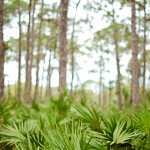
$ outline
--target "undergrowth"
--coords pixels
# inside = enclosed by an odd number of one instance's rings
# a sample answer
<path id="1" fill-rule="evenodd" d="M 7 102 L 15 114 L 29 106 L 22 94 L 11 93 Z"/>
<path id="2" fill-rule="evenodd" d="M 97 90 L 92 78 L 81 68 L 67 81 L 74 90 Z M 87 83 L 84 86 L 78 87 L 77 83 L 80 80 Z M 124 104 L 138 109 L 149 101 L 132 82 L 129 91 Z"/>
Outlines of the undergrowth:
<path id="1" fill-rule="evenodd" d="M 26 105 L 18 101 L 14 101 L 12 100 L 1 102 L 0 107 L 0 150 L 148 150 L 150 147 L 150 116 L 149 103 L 136 110 L 130 109 L 124 109 L 120 111 L 116 108 L 103 109 L 96 106 L 87 105 L 86 103 L 82 104 L 77 104 L 73 102 L 71 98 L 64 94 L 60 99 L 56 100 L 52 99 L 48 101 L 43 101 L 29 105 Z"/>

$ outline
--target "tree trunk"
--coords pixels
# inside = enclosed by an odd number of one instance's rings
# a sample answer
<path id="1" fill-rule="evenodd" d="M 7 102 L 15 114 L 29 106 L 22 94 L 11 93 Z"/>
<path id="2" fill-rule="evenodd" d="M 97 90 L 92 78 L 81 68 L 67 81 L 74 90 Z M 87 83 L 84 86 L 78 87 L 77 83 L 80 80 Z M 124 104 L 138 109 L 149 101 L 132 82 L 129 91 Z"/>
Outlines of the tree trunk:
<path id="1" fill-rule="evenodd" d="M 118 104 L 120 110 L 122 107 L 122 102 L 121 87 L 121 79 L 120 64 L 120 58 L 119 54 L 118 41 L 117 33 L 117 29 L 114 27 L 113 35 L 115 48 L 116 58 L 117 73 L 117 90 Z M 112 16 L 113 20 L 113 24 L 115 24 L 116 23 L 115 18 L 115 10 L 113 6 L 113 15 Z M 112 0 L 112 7 L 114 2 L 113 0 Z"/>
<path id="2" fill-rule="evenodd" d="M 101 58 L 102 58 L 101 63 L 101 73 L 100 71 L 101 75 L 100 74 L 101 82 L 101 102 L 102 106 L 106 106 L 105 105 L 107 102 L 106 96 L 105 93 L 106 95 L 105 90 L 105 84 L 103 80 L 106 80 L 104 79 L 105 67 L 105 63 L 103 55 L 104 49 L 102 43 L 101 46 L 101 53 L 102 51 Z"/>
<path id="3" fill-rule="evenodd" d="M 57 28 L 58 30 L 58 25 L 53 24 L 55 25 L 55 31 L 54 29 L 53 33 L 51 33 L 47 42 L 47 47 L 49 47 L 49 41 L 51 37 L 52 36 L 55 40 L 54 41 L 54 45 L 52 49 L 50 47 L 49 53 L 50 51 L 49 57 L 49 61 L 47 69 L 47 74 L 46 89 L 45 96 L 46 98 L 51 97 L 52 97 L 52 93 L 51 82 L 51 78 L 53 70 L 52 65 L 52 58 L 55 58 L 56 54 L 55 55 L 57 48 L 58 36 L 56 34 Z M 57 16 L 56 20 L 58 20 L 58 14 L 57 12 Z M 53 57 L 52 55 L 53 53 Z"/>
<path id="4" fill-rule="evenodd" d="M 11 97 L 11 89 L 10 84 L 8 79 L 8 86 L 7 84 L 8 90 L 8 98 L 10 101 Z"/>
<path id="5" fill-rule="evenodd" d="M 100 68 L 99 73 L 99 94 L 98 99 L 99 103 L 98 101 L 99 107 L 102 103 L 103 97 L 102 98 L 103 93 L 102 95 L 103 90 L 102 85 L 103 87 L 103 77 L 104 65 L 103 52 L 103 46 L 101 43 L 100 47 L 101 53 L 99 63 L 99 70 Z"/>
<path id="6" fill-rule="evenodd" d="M 44 0 L 42 0 L 41 8 L 40 21 L 39 28 L 38 39 L 38 43 L 37 56 L 36 63 L 37 63 L 36 78 L 36 82 L 34 94 L 34 101 L 37 101 L 37 99 L 39 96 L 39 69 L 41 68 L 39 68 L 41 56 L 41 43 L 42 45 L 41 40 L 41 36 L 42 26 L 43 18 L 42 20 L 43 16 L 43 10 Z"/>
<path id="7" fill-rule="evenodd" d="M 119 109 L 123 108 L 122 107 L 122 101 L 121 88 L 121 79 L 120 66 L 120 60 L 119 55 L 118 44 L 115 38 L 115 42 L 116 56 L 117 70 L 117 89 L 118 103 Z"/>
<path id="8" fill-rule="evenodd" d="M 80 4 L 81 0 L 79 0 L 76 6 L 75 15 L 74 14 L 72 29 L 73 27 L 72 31 L 71 40 L 71 89 L 70 94 L 72 97 L 73 93 L 73 88 L 74 74 L 75 67 L 73 66 L 75 66 L 74 62 L 75 64 L 74 52 L 75 54 L 74 43 L 74 39 L 75 25 L 76 16 L 79 4 Z"/>
<path id="9" fill-rule="evenodd" d="M 143 48 L 143 78 L 142 93 L 143 100 L 145 97 L 145 87 L 146 73 L 146 43 L 147 39 L 146 32 L 147 29 L 146 24 L 146 0 L 144 0 L 144 33 Z"/>
<path id="10" fill-rule="evenodd" d="M 67 64 L 67 21 L 68 5 L 68 0 L 61 0 L 60 3 L 60 12 L 59 29 L 59 95 L 62 95 L 64 89 L 66 89 L 66 80 Z"/>
<path id="11" fill-rule="evenodd" d="M 44 59 L 43 61 L 43 65 L 41 79 L 41 84 L 39 92 L 39 99 L 42 99 L 43 97 L 43 84 L 44 78 L 45 66 L 45 58 L 46 54 L 43 55 L 45 55 L 43 59 Z M 46 53 L 46 52 L 45 51 L 45 53 Z"/>
<path id="12" fill-rule="evenodd" d="M 137 42 L 136 27 L 136 15 L 135 0 L 132 0 L 131 2 L 132 10 L 131 8 L 132 14 L 132 45 L 131 43 L 132 47 L 132 81 L 131 85 L 132 95 L 132 105 L 137 108 L 138 106 L 139 94 L 139 90 L 138 92 L 139 88 L 138 80 L 139 78 L 139 72 L 138 59 L 137 55 L 138 57 Z"/>
<path id="13" fill-rule="evenodd" d="M 22 92 L 21 85 L 21 53 L 22 49 L 21 51 L 22 43 L 22 34 L 21 36 L 22 32 L 21 19 L 20 1 L 21 0 L 18 0 L 18 11 L 19 19 L 18 17 L 19 21 L 18 19 L 19 34 L 19 42 L 18 40 L 19 44 L 18 42 L 19 47 L 18 45 L 19 49 L 18 62 L 18 84 L 17 95 L 17 99 L 20 100 L 21 100 L 21 90 Z"/>
<path id="14" fill-rule="evenodd" d="M 26 103 L 30 103 L 31 101 L 31 87 L 32 79 L 31 75 L 32 69 L 32 59 L 33 55 L 34 41 L 34 17 L 35 9 L 36 1 L 38 0 L 34 0 L 33 3 L 33 11 L 32 8 L 32 0 L 30 0 L 29 7 L 29 20 L 28 24 L 27 39 L 27 48 L 26 63 L 26 75 L 25 90 L 25 99 Z M 31 14 L 32 11 L 32 16 Z M 32 23 L 32 27 L 31 25 Z"/>
<path id="15" fill-rule="evenodd" d="M 105 107 L 107 103 L 107 98 L 106 94 L 107 96 L 107 91 L 105 86 L 104 83 L 102 87 L 103 89 L 103 94 L 102 99 L 103 97 L 103 102 L 102 106 Z"/>
<path id="16" fill-rule="evenodd" d="M 112 82 L 113 81 L 109 80 L 109 97 L 108 95 L 109 100 L 109 104 L 111 104 L 112 94 L 113 87 L 112 86 Z"/>
<path id="17" fill-rule="evenodd" d="M 4 0 L 0 0 L 0 100 L 3 100 L 4 98 L 4 65 L 5 51 L 5 45 L 3 39 L 3 19 L 4 5 Z"/>
<path id="18" fill-rule="evenodd" d="M 121 80 L 120 65 L 120 60 L 119 55 L 118 44 L 116 32 L 116 28 L 114 32 L 114 41 L 115 47 L 116 57 L 117 71 L 117 90 L 118 104 L 120 110 L 122 107 L 122 102 L 121 87 Z"/>
<path id="19" fill-rule="evenodd" d="M 46 87 L 46 91 L 45 95 L 46 97 L 50 97 L 51 95 L 51 77 L 52 73 L 51 62 L 51 54 L 52 56 L 51 52 L 52 53 L 50 50 L 49 62 L 47 70 L 47 81 L 46 85 L 47 83 Z"/>
<path id="20" fill-rule="evenodd" d="M 100 68 L 99 75 L 99 90 L 98 101 L 99 107 L 101 105 L 102 99 L 102 83 L 103 85 L 102 80 L 102 75 L 103 71 L 102 66 L 100 61 L 99 68 Z M 102 62 L 103 59 L 101 54 L 101 58 L 100 56 Z"/>
<path id="21" fill-rule="evenodd" d="M 29 7 L 29 13 L 28 20 L 29 18 L 28 22 L 29 20 L 28 24 L 27 39 L 27 47 L 26 62 L 26 75 L 25 90 L 25 101 L 26 103 L 30 103 L 30 95 L 31 87 L 30 85 L 31 81 L 30 66 L 30 60 L 31 62 L 30 57 L 30 41 L 31 37 L 30 36 L 31 32 L 30 34 L 31 30 L 31 7 L 32 3 L 31 5 L 31 0 L 30 0 Z"/>

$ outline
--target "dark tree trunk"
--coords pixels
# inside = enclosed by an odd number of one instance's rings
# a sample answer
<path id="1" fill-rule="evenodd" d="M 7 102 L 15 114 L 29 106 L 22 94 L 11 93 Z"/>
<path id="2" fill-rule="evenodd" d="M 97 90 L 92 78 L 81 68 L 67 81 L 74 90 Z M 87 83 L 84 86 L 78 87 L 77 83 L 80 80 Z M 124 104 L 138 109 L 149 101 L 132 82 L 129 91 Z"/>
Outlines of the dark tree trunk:
<path id="1" fill-rule="evenodd" d="M 137 55 L 138 57 L 137 42 L 136 27 L 136 15 L 135 0 L 132 0 L 131 3 L 132 11 L 131 9 L 132 13 L 132 42 L 131 40 L 132 44 L 131 43 L 132 47 L 132 81 L 131 85 L 132 95 L 132 104 L 134 107 L 138 107 L 139 93 L 139 86 L 138 82 L 139 76 L 139 70 L 138 59 Z"/>
<path id="2" fill-rule="evenodd" d="M 3 19 L 4 5 L 4 0 L 0 0 L 0 100 L 3 100 L 4 98 L 4 65 L 5 51 L 5 45 L 3 39 Z"/>
<path id="3" fill-rule="evenodd" d="M 59 29 L 59 95 L 62 95 L 64 89 L 66 89 L 66 80 L 67 64 L 67 21 L 68 5 L 68 0 L 61 0 L 60 3 L 60 12 Z"/>
<path id="4" fill-rule="evenodd" d="M 22 32 L 21 19 L 21 15 L 20 4 L 20 0 L 18 0 L 18 12 L 19 18 L 18 22 L 19 30 L 19 39 L 18 43 L 19 47 L 18 45 L 19 49 L 18 62 L 18 84 L 17 95 L 17 99 L 20 100 L 21 100 L 21 90 L 22 92 L 21 85 L 21 53 L 22 49 L 21 51 L 22 44 L 21 40 L 22 42 Z"/>
<path id="5" fill-rule="evenodd" d="M 39 69 L 41 68 L 39 68 L 41 56 L 41 43 L 42 45 L 41 40 L 42 25 L 43 19 L 42 20 L 43 17 L 43 10 L 44 0 L 42 0 L 41 9 L 40 20 L 39 29 L 38 38 L 38 42 L 37 57 L 36 62 L 37 66 L 36 73 L 36 82 L 34 94 L 34 100 L 36 101 L 39 96 Z"/>

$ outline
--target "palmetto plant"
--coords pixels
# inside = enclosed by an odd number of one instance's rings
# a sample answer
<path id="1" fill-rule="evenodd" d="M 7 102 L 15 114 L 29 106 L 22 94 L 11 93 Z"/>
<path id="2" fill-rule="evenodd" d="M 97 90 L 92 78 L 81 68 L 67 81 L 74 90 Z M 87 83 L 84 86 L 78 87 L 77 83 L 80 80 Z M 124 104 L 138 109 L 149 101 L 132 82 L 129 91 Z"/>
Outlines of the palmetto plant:
<path id="1" fill-rule="evenodd" d="M 20 107 L 20 103 L 21 104 L 19 101 L 15 101 L 14 100 L 10 101 L 0 101 L 0 129 L 2 125 L 7 123 L 12 120 L 12 116 L 11 115 L 16 108 Z"/>
<path id="2" fill-rule="evenodd" d="M 132 142 L 139 136 L 139 133 L 137 129 L 133 127 L 129 118 L 128 119 L 118 119 L 117 117 L 113 116 L 105 115 L 108 117 L 107 118 L 104 116 L 94 108 L 90 108 L 86 106 L 78 105 L 73 112 L 73 118 L 81 120 L 85 124 L 86 128 L 87 126 L 90 127 L 90 134 L 91 140 L 90 145 L 101 150 L 103 146 L 103 150 L 104 148 L 104 147 L 108 149 L 116 149 L 125 148 L 132 149 L 134 146 Z"/>
<path id="3" fill-rule="evenodd" d="M 72 122 L 72 124 L 66 124 L 62 127 L 55 127 L 57 128 L 53 130 L 49 130 L 47 129 L 44 134 L 46 141 L 46 145 L 45 149 L 54 150 L 87 150 L 91 148 L 89 146 L 90 140 L 88 137 L 86 132 L 83 127 L 82 123 L 77 123 Z"/>
<path id="4" fill-rule="evenodd" d="M 10 149 L 19 149 L 17 150 L 23 149 L 23 150 L 27 149 L 31 150 L 38 149 L 42 149 L 43 145 L 43 137 L 36 121 L 32 120 L 28 120 L 28 121 L 18 123 L 12 122 L 12 124 L 10 125 L 5 125 L 0 132 L 0 136 L 1 138 L 0 143 L 0 147 L 4 147 L 3 146 L 5 142 L 6 147 L 8 144 L 9 148 Z"/>
<path id="5" fill-rule="evenodd" d="M 72 150 L 133 150 L 148 150 L 150 146 L 150 113 L 149 108 L 145 107 L 141 109 L 133 111 L 129 110 L 123 110 L 118 113 L 118 109 L 113 109 L 102 114 L 96 107 L 89 107 L 85 105 L 79 105 L 71 104 L 69 97 L 63 96 L 58 100 L 44 101 L 33 104 L 28 106 L 21 103 L 12 101 L 8 102 L 7 101 L 0 105 L 0 119 L 1 123 L 0 130 L 0 149 L 5 150 Z"/>
<path id="6" fill-rule="evenodd" d="M 138 149 L 142 148 L 140 149 L 145 149 L 145 150 L 150 148 L 150 110 L 147 108 L 142 108 L 142 111 L 141 109 L 133 114 L 132 117 L 133 120 L 132 121 L 134 124 L 135 128 L 138 128 L 141 132 L 142 133 L 138 140 L 137 145 L 139 145 L 140 148 Z M 140 141 L 142 142 L 139 142 Z"/>
<path id="7" fill-rule="evenodd" d="M 115 117 L 111 117 L 113 118 L 107 119 L 102 118 L 103 123 L 103 128 L 102 132 L 99 132 L 91 131 L 91 133 L 95 139 L 93 143 L 92 142 L 93 146 L 98 147 L 97 143 L 100 142 L 109 149 L 115 149 L 113 150 L 120 149 L 131 149 L 133 148 L 132 141 L 136 138 L 137 138 L 139 134 L 138 131 L 132 128 L 132 125 L 131 125 L 127 122 L 123 120 L 118 121 L 118 120 L 115 119 Z"/>
<path id="8" fill-rule="evenodd" d="M 74 109 L 73 114 L 73 118 L 81 120 L 82 122 L 86 123 L 87 126 L 88 124 L 88 128 L 89 126 L 92 130 L 96 131 L 100 131 L 101 129 L 101 118 L 102 118 L 100 114 L 101 113 L 96 110 L 97 109 L 91 108 L 91 109 L 87 106 L 79 105 Z"/>

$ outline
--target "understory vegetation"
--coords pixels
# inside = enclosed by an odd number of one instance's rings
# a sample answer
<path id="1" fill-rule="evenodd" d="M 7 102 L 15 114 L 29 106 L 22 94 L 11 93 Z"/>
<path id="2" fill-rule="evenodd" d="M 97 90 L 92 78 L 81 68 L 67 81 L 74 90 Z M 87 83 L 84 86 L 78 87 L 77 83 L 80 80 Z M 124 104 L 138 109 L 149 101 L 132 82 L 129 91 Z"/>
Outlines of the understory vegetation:
<path id="1" fill-rule="evenodd" d="M 150 111 L 149 98 L 147 97 L 147 104 L 141 104 L 138 109 L 128 108 L 120 110 L 114 107 L 110 107 L 102 108 L 91 104 L 91 102 L 82 103 L 76 102 L 66 95 L 65 95 L 58 99 L 51 99 L 47 101 L 42 101 L 28 105 L 16 100 L 2 101 L 0 105 L 0 150 L 106 150 L 148 150 L 150 147 Z"/>

